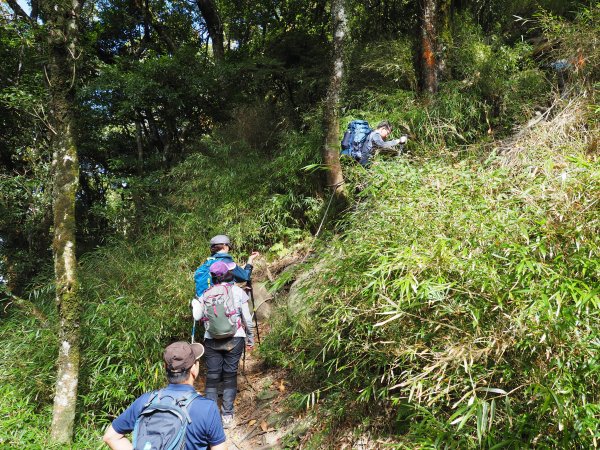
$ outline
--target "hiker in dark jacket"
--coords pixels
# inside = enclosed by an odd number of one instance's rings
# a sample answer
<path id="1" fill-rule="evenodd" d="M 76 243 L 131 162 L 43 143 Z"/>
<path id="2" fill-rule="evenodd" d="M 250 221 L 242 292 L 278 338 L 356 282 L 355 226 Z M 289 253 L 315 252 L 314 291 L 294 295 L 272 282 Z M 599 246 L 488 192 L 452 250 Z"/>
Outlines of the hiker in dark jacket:
<path id="1" fill-rule="evenodd" d="M 206 283 L 210 277 L 208 273 L 208 269 L 214 262 L 219 261 L 230 263 L 234 262 L 233 257 L 228 253 L 231 249 L 231 243 L 229 237 L 225 235 L 216 235 L 210 241 L 210 249 L 211 255 L 204 264 L 197 269 L 194 275 L 196 296 L 200 297 L 205 290 L 210 286 Z M 246 264 L 243 268 L 236 264 L 232 272 L 236 282 L 246 282 L 250 281 L 253 268 L 253 262 L 256 257 L 259 256 L 259 252 L 252 252 L 248 259 Z"/>
<path id="2" fill-rule="evenodd" d="M 387 142 L 384 140 L 392 133 L 392 128 L 388 121 L 382 121 L 377 126 L 367 137 L 361 149 L 361 156 L 359 163 L 364 166 L 368 166 L 373 152 L 375 148 L 392 148 L 401 143 L 403 143 L 401 139 L 397 139 Z"/>

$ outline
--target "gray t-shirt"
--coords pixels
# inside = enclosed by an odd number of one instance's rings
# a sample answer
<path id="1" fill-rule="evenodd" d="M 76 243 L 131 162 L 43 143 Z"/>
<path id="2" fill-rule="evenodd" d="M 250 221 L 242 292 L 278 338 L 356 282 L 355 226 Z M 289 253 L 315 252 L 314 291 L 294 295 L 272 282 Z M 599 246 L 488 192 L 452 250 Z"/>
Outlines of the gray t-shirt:
<path id="1" fill-rule="evenodd" d="M 361 149 L 361 154 L 360 165 L 367 165 L 371 157 L 374 148 L 392 148 L 400 143 L 400 139 L 391 140 L 386 142 L 377 131 L 372 131 L 368 136 L 363 145 Z"/>

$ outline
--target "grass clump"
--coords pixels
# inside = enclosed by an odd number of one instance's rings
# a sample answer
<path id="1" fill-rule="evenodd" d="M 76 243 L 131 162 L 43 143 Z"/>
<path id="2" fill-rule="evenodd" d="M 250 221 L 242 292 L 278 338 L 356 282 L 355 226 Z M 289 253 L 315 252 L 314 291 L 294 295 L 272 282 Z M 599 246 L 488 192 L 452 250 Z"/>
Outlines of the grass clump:
<path id="1" fill-rule="evenodd" d="M 307 312 L 292 320 L 282 319 L 269 339 L 268 357 L 295 370 L 304 380 L 312 376 L 313 384 L 306 390 L 309 407 L 321 396 L 332 422 L 357 425 L 366 410 L 373 417 L 369 426 L 411 447 L 459 448 L 536 446 L 558 448 L 590 448 L 597 445 L 600 404 L 598 334 L 600 259 L 600 167 L 597 155 L 586 154 L 592 130 L 587 129 L 585 107 L 575 101 L 551 121 L 524 132 L 511 142 L 513 150 L 481 160 L 474 156 L 460 160 L 422 159 L 374 164 L 355 209 L 348 218 L 343 236 L 329 240 L 306 289 Z"/>

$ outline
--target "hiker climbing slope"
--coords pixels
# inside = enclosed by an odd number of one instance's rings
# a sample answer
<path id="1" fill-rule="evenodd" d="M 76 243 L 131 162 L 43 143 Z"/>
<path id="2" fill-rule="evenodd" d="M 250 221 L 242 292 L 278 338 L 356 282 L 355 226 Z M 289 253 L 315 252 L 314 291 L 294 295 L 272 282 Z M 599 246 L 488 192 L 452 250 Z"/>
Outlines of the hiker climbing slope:
<path id="1" fill-rule="evenodd" d="M 345 155 L 349 156 L 362 165 L 366 167 L 370 164 L 370 160 L 375 148 L 391 149 L 400 144 L 397 150 L 399 156 L 403 149 L 403 145 L 407 142 L 407 136 L 402 136 L 401 138 L 387 142 L 385 141 L 392 131 L 392 127 L 388 121 L 381 121 L 374 130 L 365 120 L 355 120 L 349 123 L 349 124 L 341 142 L 341 155 Z"/>
<path id="2" fill-rule="evenodd" d="M 237 392 L 237 373 L 240 359 L 245 349 L 245 343 L 251 350 L 254 345 L 254 338 L 251 326 L 252 320 L 248 305 L 249 296 L 242 289 L 234 284 L 234 277 L 235 263 L 231 262 L 217 261 L 210 268 L 213 286 L 206 290 L 199 298 L 192 301 L 192 308 L 194 319 L 202 321 L 205 327 L 204 344 L 206 349 L 205 360 L 207 369 L 205 394 L 207 398 L 218 401 L 218 383 L 223 380 L 223 392 L 221 412 L 224 428 L 234 427 L 234 402 Z"/>
<path id="3" fill-rule="evenodd" d="M 392 127 L 388 121 L 382 121 L 377 126 L 367 137 L 361 149 L 361 154 L 359 163 L 364 166 L 368 166 L 373 152 L 375 148 L 382 148 L 386 149 L 395 147 L 399 144 L 404 144 L 406 141 L 406 137 L 401 138 L 389 141 L 386 141 L 387 137 L 392 133 Z"/>
<path id="4" fill-rule="evenodd" d="M 210 272 L 209 271 L 212 264 L 218 261 L 229 263 L 234 263 L 233 257 L 229 253 L 232 247 L 229 237 L 225 235 L 216 235 L 210 241 L 210 248 L 211 256 L 196 270 L 194 275 L 195 287 L 195 293 L 198 298 L 212 285 Z M 236 282 L 246 282 L 250 281 L 253 268 L 253 261 L 260 254 L 254 251 L 249 257 L 246 264 L 243 268 L 236 265 L 232 272 Z"/>

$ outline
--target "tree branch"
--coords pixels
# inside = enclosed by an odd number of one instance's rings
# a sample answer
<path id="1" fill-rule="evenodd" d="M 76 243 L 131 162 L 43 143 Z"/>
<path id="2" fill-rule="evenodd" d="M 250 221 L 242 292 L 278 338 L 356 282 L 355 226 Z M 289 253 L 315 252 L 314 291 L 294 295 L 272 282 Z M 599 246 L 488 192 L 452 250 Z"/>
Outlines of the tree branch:
<path id="1" fill-rule="evenodd" d="M 171 53 L 175 53 L 177 49 L 175 43 L 164 26 L 157 21 L 152 12 L 147 4 L 143 9 L 145 22 L 149 23 L 152 28 L 155 29 L 158 35 L 165 43 Z"/>
<path id="2" fill-rule="evenodd" d="M 44 328 L 48 327 L 48 319 L 30 300 L 24 299 L 13 294 L 9 292 L 5 292 L 9 299 L 11 299 L 13 304 L 21 309 L 29 315 L 32 316 L 38 320 Z"/>
<path id="3" fill-rule="evenodd" d="M 27 21 L 33 25 L 34 21 L 21 7 L 17 2 L 16 0 L 7 0 L 7 2 L 9 6 L 17 16 L 19 16 Z"/>

